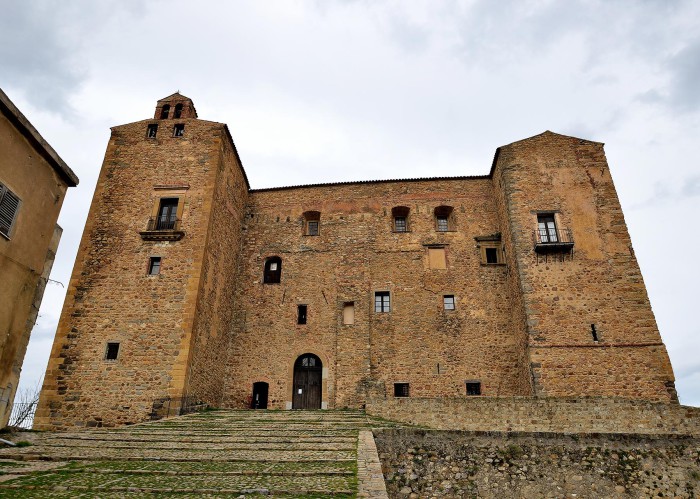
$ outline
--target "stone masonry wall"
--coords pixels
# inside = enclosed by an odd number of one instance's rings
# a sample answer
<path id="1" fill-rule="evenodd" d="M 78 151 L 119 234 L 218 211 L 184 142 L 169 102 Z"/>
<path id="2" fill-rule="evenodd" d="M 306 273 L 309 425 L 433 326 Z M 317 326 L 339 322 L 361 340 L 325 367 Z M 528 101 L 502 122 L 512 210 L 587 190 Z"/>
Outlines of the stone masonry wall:
<path id="1" fill-rule="evenodd" d="M 366 409 L 369 414 L 393 420 L 440 429 L 483 431 L 605 433 L 676 434 L 700 436 L 700 408 L 631 399 L 590 397 L 537 398 L 526 397 L 471 397 L 467 398 L 428 398 L 384 399 L 372 398 L 368 401 Z"/>
<path id="2" fill-rule="evenodd" d="M 579 395 L 603 395 L 671 401 L 677 401 L 673 384 L 673 372 L 655 321 L 601 144 L 546 132 L 540 135 L 500 148 L 493 176 L 498 195 L 506 200 L 509 237 L 514 255 L 528 331 L 529 351 L 536 395 L 556 396 Z M 534 239 L 538 213 L 554 213 L 558 229 L 570 229 L 574 239 L 573 251 L 546 254 L 536 254 Z M 596 329 L 599 341 L 593 341 L 592 326 Z"/>
<path id="3" fill-rule="evenodd" d="M 245 234 L 238 299 L 246 317 L 233 342 L 228 405 L 243 408 L 256 380 L 270 383 L 270 407 L 283 408 L 291 401 L 292 364 L 299 355 L 307 352 L 319 355 L 326 369 L 323 400 L 331 407 L 361 407 L 368 387 L 379 387 L 380 392 L 393 394 L 394 382 L 409 382 L 411 396 L 432 395 L 456 396 L 465 393 L 465 379 L 479 379 L 485 394 L 518 395 L 528 393 L 518 365 L 520 339 L 513 333 L 511 301 L 506 284 L 506 266 L 482 264 L 474 237 L 501 231 L 495 208 L 490 178 L 351 184 L 252 191 L 243 230 Z M 282 257 L 281 284 L 262 284 L 264 260 L 272 256 Z M 454 208 L 451 232 L 436 232 L 434 209 L 443 204 Z M 392 231 L 392 207 L 409 206 L 409 232 L 399 233 Z M 321 212 L 319 236 L 305 236 L 303 213 L 311 210 Z M 447 269 L 429 269 L 428 246 L 445 247 Z M 374 313 L 374 291 L 391 292 L 391 313 Z M 355 324 L 342 325 L 342 305 L 354 301 Z M 308 304 L 308 324 L 296 325 L 297 304 Z M 443 310 L 444 294 L 456 295 L 456 311 Z"/>
<path id="4" fill-rule="evenodd" d="M 241 249 L 241 226 L 245 213 L 248 188 L 242 169 L 232 145 L 226 135 L 222 133 L 217 173 L 213 191 L 212 210 L 207 236 L 204 262 L 202 268 L 202 279 L 196 311 L 192 339 L 192 355 L 189 366 L 186 395 L 191 403 L 204 402 L 215 407 L 220 407 L 228 374 L 230 344 L 237 324 L 235 292 L 238 287 L 238 262 Z"/>
<path id="5" fill-rule="evenodd" d="M 188 118 L 177 122 L 186 124 L 184 137 L 173 137 L 173 121 L 148 120 L 113 128 L 71 279 L 53 347 L 35 420 L 37 429 L 127 424 L 148 418 L 156 399 L 182 397 L 197 296 L 213 189 L 224 125 Z M 180 228 L 185 234 L 180 241 L 144 241 L 140 235 L 157 209 L 158 199 L 178 196 L 182 207 Z M 106 342 L 120 342 L 117 360 L 105 360 Z M 147 275 L 151 256 L 162 257 L 159 275 Z M 160 127 L 156 139 L 146 137 L 146 126 L 157 122 Z"/>
<path id="6" fill-rule="evenodd" d="M 501 498 L 505 497 L 542 498 L 574 497 L 595 499 L 664 497 L 695 498 L 700 492 L 700 438 L 673 436 L 526 434 L 510 434 L 408 430 L 375 430 L 375 437 L 389 496 L 413 498 L 436 497 L 464 497 Z"/>

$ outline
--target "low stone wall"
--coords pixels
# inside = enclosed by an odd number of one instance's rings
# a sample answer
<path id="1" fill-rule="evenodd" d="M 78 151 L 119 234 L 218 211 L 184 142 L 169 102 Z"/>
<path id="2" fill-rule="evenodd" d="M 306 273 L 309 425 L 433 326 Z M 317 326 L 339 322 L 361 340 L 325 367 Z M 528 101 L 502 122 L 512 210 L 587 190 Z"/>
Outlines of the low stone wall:
<path id="1" fill-rule="evenodd" d="M 636 497 L 671 497 L 694 498 L 700 494 L 700 439 L 688 436 L 610 434 L 606 435 L 537 434 L 507 433 L 497 434 L 451 431 L 404 429 L 385 429 L 374 432 L 389 497 L 425 498 L 430 497 L 480 497 L 487 498 L 520 497 L 577 497 L 581 498 Z"/>
<path id="2" fill-rule="evenodd" d="M 584 433 L 622 433 L 700 435 L 700 408 L 627 399 L 609 398 L 583 398 L 472 397 L 468 398 L 370 398 L 365 408 L 369 414 L 387 419 L 440 429 L 448 429 L 478 431 L 499 431 Z"/>

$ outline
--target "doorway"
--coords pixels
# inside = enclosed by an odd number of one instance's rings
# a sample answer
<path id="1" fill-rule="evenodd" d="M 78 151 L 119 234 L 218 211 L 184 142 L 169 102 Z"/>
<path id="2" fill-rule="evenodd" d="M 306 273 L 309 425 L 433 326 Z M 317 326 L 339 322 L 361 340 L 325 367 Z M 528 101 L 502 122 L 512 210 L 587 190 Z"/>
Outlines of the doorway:
<path id="1" fill-rule="evenodd" d="M 294 365 L 293 390 L 293 398 L 292 409 L 320 409 L 322 397 L 322 364 L 320 358 L 313 354 L 307 353 L 298 357 Z"/>
<path id="2" fill-rule="evenodd" d="M 269 387 L 268 383 L 264 382 L 255 382 L 253 385 L 253 391 L 250 409 L 267 409 L 268 401 L 268 391 Z"/>

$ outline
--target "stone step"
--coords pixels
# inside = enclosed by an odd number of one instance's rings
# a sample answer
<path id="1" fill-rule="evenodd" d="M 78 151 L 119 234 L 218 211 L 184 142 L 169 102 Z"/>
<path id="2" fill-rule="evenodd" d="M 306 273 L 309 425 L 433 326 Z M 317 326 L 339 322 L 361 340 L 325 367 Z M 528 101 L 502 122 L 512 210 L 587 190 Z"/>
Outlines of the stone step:
<path id="1" fill-rule="evenodd" d="M 273 441 L 268 443 L 212 442 L 205 446 L 179 441 L 165 441 L 113 442 L 86 440 L 71 440 L 67 441 L 57 440 L 42 443 L 43 448 L 68 448 L 84 450 L 97 449 L 103 449 L 107 443 L 111 449 L 136 449 L 145 447 L 155 450 L 179 450 L 195 452 L 206 451 L 220 451 L 257 450 L 265 451 L 277 450 L 342 451 L 346 450 L 351 451 L 356 448 L 356 441 L 350 442 L 328 442 L 322 443 L 316 442 L 312 443 L 283 441 Z M 138 443 L 146 445 L 136 445 Z"/>
<path id="2" fill-rule="evenodd" d="M 94 434 L 46 436 L 42 441 L 53 444 L 59 443 L 69 444 L 73 442 L 167 442 L 194 443 L 247 443 L 252 444 L 259 443 L 263 444 L 268 443 L 349 443 L 356 442 L 357 438 L 351 435 L 345 436 L 297 436 L 289 434 L 251 436 L 243 433 L 234 436 L 230 435 L 222 436 L 185 436 L 179 435 L 175 436 L 166 432 L 155 434 Z"/>

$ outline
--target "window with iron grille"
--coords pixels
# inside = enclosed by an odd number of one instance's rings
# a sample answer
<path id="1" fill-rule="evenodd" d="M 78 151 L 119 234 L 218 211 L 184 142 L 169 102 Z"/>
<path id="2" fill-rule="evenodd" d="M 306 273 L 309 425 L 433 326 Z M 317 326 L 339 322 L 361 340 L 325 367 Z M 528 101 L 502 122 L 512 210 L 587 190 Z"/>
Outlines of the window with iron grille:
<path id="1" fill-rule="evenodd" d="M 477 381 L 470 381 L 466 382 L 466 394 L 469 396 L 476 396 L 481 395 L 481 382 Z"/>
<path id="2" fill-rule="evenodd" d="M 380 313 L 386 313 L 391 311 L 390 304 L 390 292 L 386 291 L 380 292 L 375 292 L 375 312 Z"/>
<path id="3" fill-rule="evenodd" d="M 394 383 L 394 397 L 410 397 L 409 383 Z"/>
<path id="4" fill-rule="evenodd" d="M 408 218 L 409 216 L 410 208 L 403 206 L 399 206 L 392 208 L 392 214 L 393 232 L 409 232 L 409 227 Z"/>
<path id="5" fill-rule="evenodd" d="M 450 206 L 446 206 L 442 205 L 435 208 L 434 213 L 436 225 L 436 230 L 439 232 L 447 232 L 453 229 L 452 224 L 453 226 L 452 220 L 454 208 Z"/>
<path id="6" fill-rule="evenodd" d="M 12 228 L 19 210 L 20 203 L 20 199 L 4 185 L 0 182 L 0 233 L 9 239 L 10 232 Z"/>
<path id="7" fill-rule="evenodd" d="M 115 360 L 118 358 L 118 354 L 120 345 L 118 342 L 108 342 L 106 346 L 105 356 L 105 360 Z"/>

